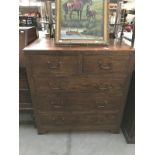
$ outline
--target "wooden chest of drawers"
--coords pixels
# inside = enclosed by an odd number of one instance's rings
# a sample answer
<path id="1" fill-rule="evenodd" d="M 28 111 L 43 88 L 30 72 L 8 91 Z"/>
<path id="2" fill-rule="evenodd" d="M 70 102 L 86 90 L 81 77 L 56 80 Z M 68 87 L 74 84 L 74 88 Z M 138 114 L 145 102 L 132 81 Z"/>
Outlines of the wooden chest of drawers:
<path id="1" fill-rule="evenodd" d="M 51 131 L 90 130 L 109 130 L 115 132 L 119 132 L 121 122 L 130 79 L 133 68 L 133 56 L 134 50 L 127 47 L 110 46 L 109 48 L 99 47 L 82 47 L 78 46 L 68 47 L 56 47 L 53 42 L 53 40 L 45 39 L 40 39 L 24 49 L 26 61 L 26 66 L 28 78 L 30 85 L 32 99 L 38 133 L 43 133 Z"/>

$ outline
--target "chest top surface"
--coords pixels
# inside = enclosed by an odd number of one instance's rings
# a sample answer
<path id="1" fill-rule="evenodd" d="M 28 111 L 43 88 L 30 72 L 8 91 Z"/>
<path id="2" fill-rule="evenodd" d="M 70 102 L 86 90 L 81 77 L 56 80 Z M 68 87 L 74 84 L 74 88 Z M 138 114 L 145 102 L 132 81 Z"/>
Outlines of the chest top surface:
<path id="1" fill-rule="evenodd" d="M 119 42 L 115 41 L 116 40 L 111 40 L 110 45 L 106 47 L 102 46 L 97 46 L 99 45 L 94 46 L 88 45 L 75 45 L 59 46 L 55 45 L 54 40 L 54 39 L 41 38 L 39 39 L 38 39 L 26 47 L 24 48 L 24 52 L 27 53 L 31 52 L 31 53 L 35 54 L 42 53 L 51 54 L 49 53 L 54 52 L 72 52 L 76 53 L 75 52 L 79 53 L 90 52 L 96 54 L 99 52 L 120 52 L 125 54 L 130 52 L 134 52 L 134 48 L 132 48 L 129 46 L 123 43 L 120 46 Z"/>

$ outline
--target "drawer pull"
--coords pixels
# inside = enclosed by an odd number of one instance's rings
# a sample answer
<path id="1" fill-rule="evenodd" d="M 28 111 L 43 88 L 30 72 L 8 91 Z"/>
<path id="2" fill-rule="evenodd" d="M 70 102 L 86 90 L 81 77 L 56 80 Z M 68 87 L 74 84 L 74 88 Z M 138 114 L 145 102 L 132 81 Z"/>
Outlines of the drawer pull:
<path id="1" fill-rule="evenodd" d="M 48 61 L 47 63 L 48 65 L 48 69 L 56 69 L 60 68 L 60 66 L 61 62 L 55 63 L 55 64 L 52 62 Z"/>
<path id="2" fill-rule="evenodd" d="M 55 90 L 61 90 L 61 89 L 58 85 L 57 87 L 57 83 L 55 87 L 52 85 L 55 85 L 49 82 L 48 85 L 50 89 Z M 60 83 L 59 84 L 60 86 Z"/>
<path id="3" fill-rule="evenodd" d="M 98 89 L 104 91 L 108 91 L 108 90 L 113 88 L 112 85 L 106 85 L 102 87 L 102 83 L 99 87 L 98 85 Z"/>
<path id="4" fill-rule="evenodd" d="M 63 108 L 63 106 L 59 105 L 54 105 L 54 108 Z"/>
<path id="5" fill-rule="evenodd" d="M 100 106 L 97 106 L 97 108 L 104 108 L 106 106 L 102 105 L 98 105 Z"/>
<path id="6" fill-rule="evenodd" d="M 109 89 L 108 87 L 99 87 L 99 89 L 105 91 Z"/>
<path id="7" fill-rule="evenodd" d="M 98 61 L 98 65 L 100 69 L 107 70 L 111 70 L 112 68 L 112 67 L 111 63 L 106 64 L 101 61 Z"/>

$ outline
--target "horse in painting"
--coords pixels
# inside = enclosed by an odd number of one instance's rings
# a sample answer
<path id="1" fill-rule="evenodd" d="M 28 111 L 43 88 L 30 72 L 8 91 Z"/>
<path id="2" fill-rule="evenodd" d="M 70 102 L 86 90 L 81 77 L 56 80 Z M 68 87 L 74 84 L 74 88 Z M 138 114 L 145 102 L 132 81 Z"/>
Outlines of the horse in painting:
<path id="1" fill-rule="evenodd" d="M 87 3 L 91 5 L 92 5 L 92 0 L 69 0 L 63 4 L 63 8 L 65 13 L 64 17 L 66 21 L 66 17 L 68 13 L 70 17 L 70 19 L 72 19 L 72 15 L 73 11 L 76 11 L 78 16 L 78 19 L 81 20 L 82 18 L 82 13 L 84 5 Z"/>

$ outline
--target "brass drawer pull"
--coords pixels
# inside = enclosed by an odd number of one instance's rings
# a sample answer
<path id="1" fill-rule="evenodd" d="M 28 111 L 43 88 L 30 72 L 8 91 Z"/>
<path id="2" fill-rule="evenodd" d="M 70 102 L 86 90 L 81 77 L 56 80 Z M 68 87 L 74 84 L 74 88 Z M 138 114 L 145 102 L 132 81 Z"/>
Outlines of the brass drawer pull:
<path id="1" fill-rule="evenodd" d="M 54 105 L 54 108 L 63 108 L 63 106 L 59 105 Z"/>
<path id="2" fill-rule="evenodd" d="M 98 85 L 98 89 L 104 91 L 105 91 L 109 90 L 113 88 L 112 85 L 107 85 L 106 83 L 106 85 L 102 87 L 102 85 L 101 83 L 99 87 Z"/>
<path id="3" fill-rule="evenodd" d="M 60 68 L 60 65 L 62 62 L 55 63 L 55 64 L 52 62 L 48 61 L 47 63 L 48 65 L 48 69 L 56 69 Z"/>
<path id="4" fill-rule="evenodd" d="M 97 106 L 97 108 L 104 108 L 106 106 L 102 105 L 98 105 L 100 106 Z"/>
<path id="5" fill-rule="evenodd" d="M 99 87 L 99 89 L 105 91 L 109 89 L 108 87 Z"/>
<path id="6" fill-rule="evenodd" d="M 50 89 L 55 90 L 61 90 L 61 89 L 58 85 L 57 87 L 57 83 L 55 87 L 53 86 L 55 85 L 49 82 L 48 85 Z M 60 86 L 60 83 L 59 84 Z"/>
<path id="7" fill-rule="evenodd" d="M 111 70 L 112 69 L 112 65 L 113 64 L 109 63 L 106 64 L 101 61 L 98 61 L 98 65 L 100 69 L 107 70 Z"/>

